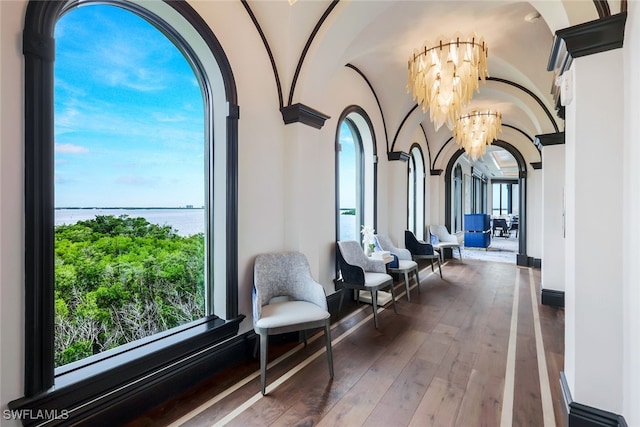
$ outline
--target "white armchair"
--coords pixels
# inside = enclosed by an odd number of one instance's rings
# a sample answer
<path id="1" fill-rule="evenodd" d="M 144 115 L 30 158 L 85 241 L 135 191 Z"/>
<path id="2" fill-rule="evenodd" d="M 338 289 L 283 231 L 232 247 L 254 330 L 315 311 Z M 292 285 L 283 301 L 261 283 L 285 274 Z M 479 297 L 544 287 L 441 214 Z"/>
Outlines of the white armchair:
<path id="1" fill-rule="evenodd" d="M 459 253 L 460 260 L 462 263 L 461 246 L 457 236 L 450 234 L 445 225 L 430 225 L 429 228 L 430 234 L 438 238 L 438 243 L 433 244 L 434 248 L 436 248 L 440 254 L 443 262 L 444 249 L 448 248 L 452 249 L 457 248 Z"/>
<path id="2" fill-rule="evenodd" d="M 260 337 L 261 394 L 266 395 L 266 375 L 268 336 L 278 334 L 296 331 L 305 331 L 309 329 L 322 327 L 324 330 L 330 377 L 334 376 L 330 329 L 330 314 L 327 308 L 327 303 L 324 288 L 312 278 L 307 259 L 303 254 L 296 252 L 285 252 L 281 253 L 262 254 L 257 256 L 254 263 L 253 311 L 254 330 Z"/>
<path id="3" fill-rule="evenodd" d="M 387 269 L 389 273 L 403 274 L 405 283 L 407 299 L 410 300 L 409 273 L 413 272 L 415 274 L 416 282 L 416 286 L 420 293 L 420 286 L 419 271 L 417 262 L 413 261 L 411 253 L 408 249 L 396 247 L 393 243 L 390 238 L 384 235 L 376 235 L 375 237 L 378 244 L 384 251 L 388 251 L 392 254 L 396 255 L 398 259 L 397 265 L 390 264 Z"/>
<path id="4" fill-rule="evenodd" d="M 386 267 L 383 260 L 370 258 L 366 256 L 360 244 L 356 241 L 337 241 L 337 248 L 338 262 L 342 280 L 341 283 L 345 288 L 357 291 L 365 291 L 370 292 L 373 309 L 374 319 L 374 326 L 378 329 L 377 296 L 377 291 L 389 288 L 392 298 L 394 312 L 397 313 L 395 297 L 395 292 L 393 284 L 393 279 L 386 271 Z M 339 312 L 341 308 L 344 296 L 344 292 L 342 292 L 339 305 Z"/>

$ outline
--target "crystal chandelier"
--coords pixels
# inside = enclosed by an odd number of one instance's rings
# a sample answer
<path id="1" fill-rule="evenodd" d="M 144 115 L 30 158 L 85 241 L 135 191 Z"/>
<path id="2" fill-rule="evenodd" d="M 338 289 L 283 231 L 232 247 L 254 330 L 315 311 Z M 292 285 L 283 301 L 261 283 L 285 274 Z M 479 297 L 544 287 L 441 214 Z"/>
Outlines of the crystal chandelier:
<path id="1" fill-rule="evenodd" d="M 489 110 L 487 111 L 473 111 L 458 118 L 453 129 L 453 135 L 457 143 L 462 146 L 469 157 L 474 161 L 485 154 L 487 145 L 489 145 L 496 139 L 497 135 L 501 130 L 501 113 Z"/>
<path id="2" fill-rule="evenodd" d="M 423 112 L 430 109 L 430 118 L 437 130 L 445 123 L 449 129 L 453 129 L 456 120 L 460 115 L 463 107 L 467 105 L 471 99 L 474 91 L 479 89 L 479 77 L 484 82 L 487 75 L 487 59 L 488 49 L 483 38 L 477 38 L 474 34 L 465 40 L 457 33 L 450 41 L 442 40 L 430 47 L 427 43 L 421 50 L 415 49 L 408 61 L 408 77 L 407 90 L 412 93 L 414 100 L 422 107 Z"/>

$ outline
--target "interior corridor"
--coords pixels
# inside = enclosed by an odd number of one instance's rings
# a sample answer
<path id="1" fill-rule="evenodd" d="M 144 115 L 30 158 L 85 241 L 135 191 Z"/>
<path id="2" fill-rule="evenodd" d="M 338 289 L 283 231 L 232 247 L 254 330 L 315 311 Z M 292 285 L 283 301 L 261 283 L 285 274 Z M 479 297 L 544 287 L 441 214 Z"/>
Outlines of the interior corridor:
<path id="1" fill-rule="evenodd" d="M 274 339 L 269 349 L 270 363 L 267 375 L 267 397 L 260 394 L 258 360 L 241 365 L 215 376 L 180 398 L 167 403 L 131 423 L 128 427 L 157 426 L 273 426 L 296 425 L 345 426 L 427 426 L 444 425 L 467 426 L 565 426 L 566 418 L 559 380 L 563 365 L 564 343 L 564 310 L 540 305 L 540 270 L 521 267 L 505 262 L 486 262 L 466 257 L 461 264 L 457 259 L 447 261 L 443 267 L 443 280 L 427 265 L 421 265 L 421 292 L 413 285 L 411 302 L 407 302 L 403 282 L 396 282 L 398 315 L 389 306 L 380 309 L 380 328 L 375 330 L 370 305 L 352 303 L 332 324 L 335 378 L 330 381 L 321 332 L 312 336 L 307 347 L 300 343 Z"/>

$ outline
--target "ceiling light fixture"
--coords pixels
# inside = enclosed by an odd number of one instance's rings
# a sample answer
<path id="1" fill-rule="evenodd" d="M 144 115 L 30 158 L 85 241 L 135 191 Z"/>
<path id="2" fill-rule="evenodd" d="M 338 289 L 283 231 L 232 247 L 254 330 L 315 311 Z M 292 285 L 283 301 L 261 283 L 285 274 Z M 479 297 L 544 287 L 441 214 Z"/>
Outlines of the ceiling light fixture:
<path id="1" fill-rule="evenodd" d="M 476 160 L 486 152 L 486 147 L 494 141 L 501 130 L 501 113 L 489 110 L 487 111 L 473 111 L 458 118 L 453 131 L 453 135 L 455 140 L 465 151 L 472 160 Z"/>
<path id="2" fill-rule="evenodd" d="M 431 48 L 427 42 L 421 50 L 415 49 L 408 61 L 408 76 L 407 91 L 413 94 L 413 99 L 422 107 L 423 112 L 430 109 L 430 118 L 437 130 L 445 123 L 449 129 L 453 129 L 456 120 L 460 115 L 463 107 L 469 103 L 473 95 L 473 91 L 479 88 L 479 78 L 484 82 L 488 75 L 487 66 L 487 60 L 488 48 L 483 39 L 473 35 L 465 40 L 457 33 L 450 41 L 441 39 Z"/>

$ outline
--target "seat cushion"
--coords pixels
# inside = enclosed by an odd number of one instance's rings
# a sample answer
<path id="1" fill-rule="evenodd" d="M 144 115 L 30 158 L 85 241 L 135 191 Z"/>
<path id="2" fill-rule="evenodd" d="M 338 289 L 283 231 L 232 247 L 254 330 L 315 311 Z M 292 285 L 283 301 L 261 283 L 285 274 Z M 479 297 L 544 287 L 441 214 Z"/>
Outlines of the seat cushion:
<path id="1" fill-rule="evenodd" d="M 255 326 L 259 328 L 274 328 L 322 320 L 330 317 L 330 313 L 314 304 L 306 301 L 288 301 L 284 302 L 279 302 L 262 306 L 261 318 L 255 322 Z"/>
<path id="2" fill-rule="evenodd" d="M 400 260 L 399 263 L 399 269 L 410 269 L 415 268 L 419 265 L 414 261 L 410 260 Z"/>
<path id="3" fill-rule="evenodd" d="M 392 277 L 385 273 L 365 272 L 365 287 L 376 287 L 381 285 L 388 281 L 392 281 Z"/>
<path id="4" fill-rule="evenodd" d="M 442 242 L 442 241 L 437 245 L 439 249 L 440 248 L 450 248 L 459 247 L 461 246 L 457 243 L 447 242 Z"/>

